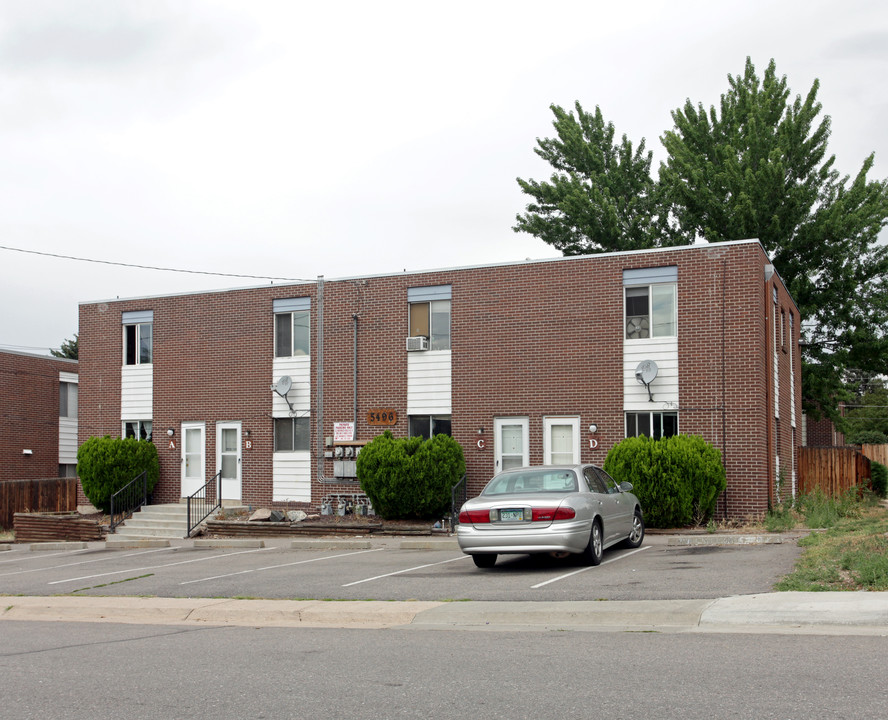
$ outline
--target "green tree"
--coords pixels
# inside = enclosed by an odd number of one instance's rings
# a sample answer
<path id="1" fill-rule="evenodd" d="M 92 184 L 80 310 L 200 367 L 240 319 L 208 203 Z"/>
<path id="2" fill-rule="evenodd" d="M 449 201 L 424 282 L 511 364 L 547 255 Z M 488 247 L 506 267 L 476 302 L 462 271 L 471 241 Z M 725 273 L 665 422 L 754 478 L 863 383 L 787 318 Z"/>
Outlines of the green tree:
<path id="1" fill-rule="evenodd" d="M 757 237 L 773 260 L 799 308 L 803 322 L 803 394 L 806 410 L 816 415 L 822 410 L 835 419 L 838 400 L 848 397 L 842 388 L 849 369 L 885 373 L 888 342 L 882 329 L 888 318 L 888 297 L 884 280 L 888 267 L 888 251 L 877 239 L 888 218 L 888 182 L 866 178 L 874 163 L 870 154 L 853 180 L 834 169 L 835 157 L 826 153 L 831 119 L 821 115 L 817 80 L 806 95 L 790 102 L 786 76 L 778 77 L 773 59 L 760 79 L 751 60 L 747 59 L 743 76 L 731 77 L 718 109 L 689 102 L 671 114 L 676 126 L 661 138 L 669 158 L 660 168 L 659 181 L 663 196 L 682 231 L 713 242 Z"/>
<path id="2" fill-rule="evenodd" d="M 598 108 L 592 116 L 576 105 L 577 117 L 553 105 L 557 138 L 537 141 L 536 153 L 556 169 L 550 183 L 518 180 L 521 189 L 534 199 L 513 229 L 535 235 L 567 255 L 672 245 L 700 238 L 713 242 L 757 237 L 769 254 L 798 306 L 802 317 L 803 399 L 806 411 L 817 417 L 822 410 L 835 420 L 839 401 L 850 397 L 845 388 L 851 374 L 888 374 L 888 341 L 883 330 L 888 318 L 888 247 L 877 242 L 880 231 L 888 222 L 888 182 L 868 179 L 874 160 L 871 154 L 853 179 L 837 173 L 834 156 L 826 154 L 831 122 L 816 98 L 820 83 L 816 80 L 805 97 L 791 99 L 786 77 L 778 77 L 773 59 L 760 79 L 750 58 L 742 75 L 728 77 L 729 88 L 716 108 L 688 102 L 671 114 L 675 125 L 660 138 L 668 155 L 655 182 L 650 176 L 651 153 L 644 154 L 644 139 L 635 152 L 627 138 L 613 145 L 614 125 L 605 123 Z"/>
<path id="3" fill-rule="evenodd" d="M 77 333 L 75 333 L 73 339 L 68 339 L 63 342 L 58 350 L 50 349 L 50 354 L 55 357 L 77 360 L 79 351 L 79 337 Z"/>
<path id="4" fill-rule="evenodd" d="M 635 150 L 625 134 L 616 144 L 614 124 L 605 121 L 599 107 L 592 113 L 587 113 L 577 101 L 575 114 L 556 105 L 551 106 L 557 138 L 538 139 L 534 152 L 556 169 L 548 182 L 517 178 L 521 190 L 533 199 L 523 215 L 518 214 L 513 231 L 533 234 L 567 255 L 575 255 L 596 252 L 647 248 L 677 242 L 659 209 L 657 186 L 650 173 L 652 153 L 646 152 L 644 139 Z"/>
<path id="5" fill-rule="evenodd" d="M 883 437 L 888 436 L 888 389 L 881 387 L 876 387 L 852 402 L 841 424 L 847 442 L 853 444 L 864 442 L 885 442 L 878 439 L 879 434 Z"/>

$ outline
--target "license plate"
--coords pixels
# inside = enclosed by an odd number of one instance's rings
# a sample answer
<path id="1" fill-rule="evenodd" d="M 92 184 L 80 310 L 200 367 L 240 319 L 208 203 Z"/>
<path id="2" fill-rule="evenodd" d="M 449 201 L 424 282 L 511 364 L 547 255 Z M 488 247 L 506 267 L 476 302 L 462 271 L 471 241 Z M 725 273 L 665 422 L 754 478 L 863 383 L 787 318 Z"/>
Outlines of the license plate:
<path id="1" fill-rule="evenodd" d="M 523 509 L 503 509 L 499 511 L 499 519 L 503 522 L 519 522 L 524 520 L 524 513 Z"/>

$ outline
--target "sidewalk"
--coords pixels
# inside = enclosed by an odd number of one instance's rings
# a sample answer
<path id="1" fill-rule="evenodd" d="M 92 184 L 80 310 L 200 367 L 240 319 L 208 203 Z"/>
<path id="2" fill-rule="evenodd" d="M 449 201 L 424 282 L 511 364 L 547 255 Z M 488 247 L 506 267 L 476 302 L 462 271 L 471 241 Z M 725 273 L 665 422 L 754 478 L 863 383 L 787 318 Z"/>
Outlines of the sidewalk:
<path id="1" fill-rule="evenodd" d="M 312 601 L 70 596 L 1 598 L 0 620 L 90 622 L 207 626 L 256 626 L 324 628 L 493 630 L 526 631 L 643 631 L 713 633 L 783 633 L 888 636 L 888 593 L 836 592 L 810 593 L 775 593 L 702 600 L 545 602 L 464 602 Z"/>

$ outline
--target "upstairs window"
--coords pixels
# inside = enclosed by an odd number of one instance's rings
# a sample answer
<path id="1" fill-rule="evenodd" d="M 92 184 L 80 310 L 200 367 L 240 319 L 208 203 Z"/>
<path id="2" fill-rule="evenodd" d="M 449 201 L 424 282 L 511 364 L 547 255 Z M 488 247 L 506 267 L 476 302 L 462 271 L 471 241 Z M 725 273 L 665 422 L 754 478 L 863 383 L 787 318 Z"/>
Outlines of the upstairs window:
<path id="1" fill-rule="evenodd" d="M 451 286 L 446 286 L 434 286 L 408 289 L 409 316 L 408 321 L 408 337 L 425 337 L 428 341 L 428 350 L 451 350 Z"/>
<path id="2" fill-rule="evenodd" d="M 668 267 L 624 271 L 625 335 L 626 339 L 640 339 L 664 337 L 673 337 L 677 335 L 677 267 Z"/>
<path id="3" fill-rule="evenodd" d="M 310 352 L 310 298 L 292 298 L 294 299 L 275 300 L 273 304 L 274 313 L 275 357 L 287 357 L 308 356 Z"/>
<path id="4" fill-rule="evenodd" d="M 128 365 L 151 364 L 153 360 L 153 311 L 140 311 L 136 312 L 122 312 L 122 319 L 124 331 L 124 363 Z"/>

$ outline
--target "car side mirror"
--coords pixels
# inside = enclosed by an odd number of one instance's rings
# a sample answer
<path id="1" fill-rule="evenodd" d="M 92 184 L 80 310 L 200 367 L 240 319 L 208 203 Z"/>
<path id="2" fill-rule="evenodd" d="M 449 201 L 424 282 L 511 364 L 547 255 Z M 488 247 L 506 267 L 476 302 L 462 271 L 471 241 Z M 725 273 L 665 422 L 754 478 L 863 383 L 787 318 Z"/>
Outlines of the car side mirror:
<path id="1" fill-rule="evenodd" d="M 628 482 L 622 482 L 619 486 L 619 490 L 622 492 L 630 492 L 633 488 L 632 484 Z"/>

